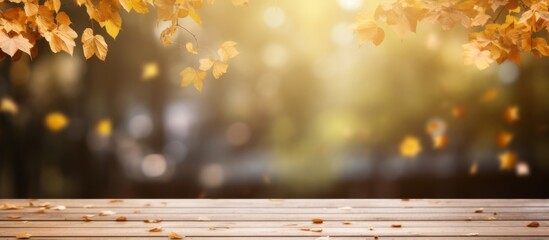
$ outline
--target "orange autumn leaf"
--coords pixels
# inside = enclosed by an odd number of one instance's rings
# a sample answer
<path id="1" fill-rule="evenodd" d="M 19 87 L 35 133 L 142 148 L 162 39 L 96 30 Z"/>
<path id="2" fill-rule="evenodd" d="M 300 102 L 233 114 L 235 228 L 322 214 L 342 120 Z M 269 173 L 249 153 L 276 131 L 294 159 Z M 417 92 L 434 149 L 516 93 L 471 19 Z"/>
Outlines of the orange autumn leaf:
<path id="1" fill-rule="evenodd" d="M 14 55 L 17 51 L 21 51 L 26 53 L 31 56 L 31 49 L 33 46 L 29 41 L 29 40 L 21 35 L 18 34 L 10 37 L 10 36 L 3 31 L 0 31 L 0 49 L 5 53 L 12 57 L 14 56 Z"/>
<path id="2" fill-rule="evenodd" d="M 506 107 L 506 109 L 504 111 L 503 117 L 505 121 L 509 123 L 513 123 L 519 120 L 519 107 L 515 105 L 516 106 L 512 106 Z"/>
<path id="3" fill-rule="evenodd" d="M 16 235 L 16 239 L 29 239 L 33 236 L 31 234 L 27 233 L 21 233 L 23 234 L 18 234 Z"/>
<path id="4" fill-rule="evenodd" d="M 470 43 L 463 45 L 464 52 L 463 53 L 463 61 L 465 65 L 470 65 L 474 64 L 480 70 L 487 69 L 485 68 L 489 67 L 492 62 L 494 62 L 491 52 L 487 50 L 482 50 L 478 45 Z"/>
<path id="5" fill-rule="evenodd" d="M 503 170 L 512 170 L 515 166 L 516 160 L 517 162 L 517 157 L 513 152 L 509 151 L 505 151 L 499 155 L 500 169 Z"/>
<path id="6" fill-rule="evenodd" d="M 171 239 L 181 239 L 185 238 L 185 236 L 177 233 L 176 232 L 172 232 L 167 236 Z"/>
<path id="7" fill-rule="evenodd" d="M 503 132 L 498 133 L 496 140 L 497 145 L 502 148 L 508 146 L 508 144 L 512 141 L 513 137 L 513 134 L 505 131 L 501 131 Z"/>
<path id="8" fill-rule="evenodd" d="M 420 141 L 416 137 L 412 136 L 406 136 L 402 141 L 400 145 L 400 155 L 404 157 L 408 157 L 413 158 L 417 156 L 421 151 L 422 149 Z"/>
<path id="9" fill-rule="evenodd" d="M 81 39 L 85 58 L 88 59 L 94 55 L 101 60 L 105 61 L 107 55 L 108 49 L 108 45 L 107 45 L 103 36 L 99 35 L 94 35 L 92 28 L 86 28 L 83 33 Z"/>

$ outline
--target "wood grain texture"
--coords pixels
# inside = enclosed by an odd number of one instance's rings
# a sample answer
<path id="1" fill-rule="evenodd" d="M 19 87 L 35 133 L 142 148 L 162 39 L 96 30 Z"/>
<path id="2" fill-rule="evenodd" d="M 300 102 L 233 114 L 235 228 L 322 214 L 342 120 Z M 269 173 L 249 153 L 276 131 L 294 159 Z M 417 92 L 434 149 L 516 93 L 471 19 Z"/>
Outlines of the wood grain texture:
<path id="1" fill-rule="evenodd" d="M 13 210 L 0 210 L 0 239 L 14 239 L 17 234 L 30 233 L 33 239 L 168 239 L 169 232 L 175 232 L 187 237 L 184 239 L 207 240 L 220 239 L 237 240 L 314 239 L 324 236 L 343 240 L 372 239 L 376 236 L 380 239 L 543 239 L 549 239 L 549 200 L 539 199 L 517 199 L 507 200 L 485 199 L 336 199 L 256 199 L 252 200 L 238 199 L 188 199 L 184 200 L 168 199 L 126 199 L 122 200 L 102 199 L 49 199 L 39 200 L 17 199 L 0 199 L 0 203 L 13 204 L 24 208 Z M 162 227 L 162 232 L 148 232 L 152 227 Z M 161 219 L 160 223 L 144 223 L 148 219 Z M 111 216 L 99 216 L 102 211 L 113 211 Z M 530 227 L 526 226 L 533 221 L 539 222 L 539 227 Z M 316 224 L 311 221 L 315 217 L 323 220 L 322 224 Z M 83 220 L 83 215 L 94 215 L 89 222 Z M 120 216 L 126 217 L 127 221 L 115 221 Z M 320 232 L 308 231 L 317 228 Z M 59 210 L 54 210 L 58 206 L 64 206 Z"/>

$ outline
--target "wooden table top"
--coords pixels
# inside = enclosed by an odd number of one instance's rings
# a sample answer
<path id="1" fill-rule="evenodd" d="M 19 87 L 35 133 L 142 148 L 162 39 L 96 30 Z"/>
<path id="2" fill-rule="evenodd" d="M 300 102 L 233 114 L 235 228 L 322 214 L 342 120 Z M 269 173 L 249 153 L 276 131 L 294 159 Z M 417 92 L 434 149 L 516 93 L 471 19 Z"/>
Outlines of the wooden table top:
<path id="1" fill-rule="evenodd" d="M 467 200 L 457 199 L 248 199 L 69 199 L 26 200 L 22 199 L 0 199 L 0 239 L 11 239 L 28 237 L 35 239 L 166 239 L 181 237 L 194 240 L 235 239 L 251 240 L 298 239 L 322 240 L 329 239 L 355 240 L 362 239 L 427 239 L 431 240 L 452 239 L 549 239 L 549 200 L 535 199 L 513 199 L 509 200 L 481 199 Z"/>

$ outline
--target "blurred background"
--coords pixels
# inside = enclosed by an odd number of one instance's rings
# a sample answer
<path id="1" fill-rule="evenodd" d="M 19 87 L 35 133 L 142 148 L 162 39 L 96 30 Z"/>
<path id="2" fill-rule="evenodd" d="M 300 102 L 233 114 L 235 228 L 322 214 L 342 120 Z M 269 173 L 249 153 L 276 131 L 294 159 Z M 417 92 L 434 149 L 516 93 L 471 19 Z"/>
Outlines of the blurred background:
<path id="1" fill-rule="evenodd" d="M 195 41 L 190 34 L 180 31 L 173 46 L 164 48 L 159 40 L 160 31 L 168 25 L 156 22 L 154 13 L 145 15 L 123 13 L 123 29 L 115 42 L 104 34 L 110 49 L 105 63 L 93 58 L 86 61 L 78 44 L 73 57 L 65 53 L 52 54 L 46 42 L 41 40 L 40 57 L 31 60 L 26 55 L 16 63 L 6 59 L 0 63 L 0 97 L 3 101 L 0 116 L 0 198 L 24 197 L 103 198 L 416 198 L 444 197 L 448 198 L 549 197 L 549 61 L 525 55 L 521 65 L 505 62 L 482 71 L 462 63 L 462 46 L 467 40 L 466 31 L 459 29 L 444 32 L 436 25 L 420 24 L 417 33 L 400 40 L 392 29 L 386 27 L 386 41 L 377 48 L 368 43 L 359 49 L 350 27 L 359 11 L 373 12 L 379 1 L 360 0 L 298 1 L 252 1 L 248 7 L 233 7 L 229 1 L 219 1 L 198 11 L 204 22 L 201 27 L 190 21 L 182 22 L 199 40 L 199 56 L 186 53 L 184 43 Z M 226 40 L 236 41 L 240 55 L 230 61 L 228 72 L 219 81 L 207 76 L 202 94 L 192 87 L 181 88 L 179 72 L 187 66 L 198 67 L 198 59 L 215 53 L 219 45 Z M 66 10 L 73 18 L 74 27 L 79 33 L 90 24 L 84 9 L 67 6 Z"/>

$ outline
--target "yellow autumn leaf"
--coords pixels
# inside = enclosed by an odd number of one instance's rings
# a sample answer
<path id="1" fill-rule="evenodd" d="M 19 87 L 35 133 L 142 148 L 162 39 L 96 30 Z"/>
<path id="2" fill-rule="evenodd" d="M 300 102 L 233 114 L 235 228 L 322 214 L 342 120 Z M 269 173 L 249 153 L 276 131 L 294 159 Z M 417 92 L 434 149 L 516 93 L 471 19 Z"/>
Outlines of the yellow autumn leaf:
<path id="1" fill-rule="evenodd" d="M 211 69 L 212 69 L 212 75 L 213 75 L 215 79 L 219 79 L 222 75 L 226 73 L 228 68 L 228 64 L 224 62 L 209 57 L 207 58 L 200 59 L 200 65 L 199 69 L 203 71 L 207 71 Z"/>
<path id="2" fill-rule="evenodd" d="M 69 124 L 69 120 L 67 118 L 63 113 L 59 112 L 52 112 L 48 114 L 47 114 L 45 118 L 45 125 L 50 131 L 54 132 L 58 132 L 62 130 Z"/>
<path id="3" fill-rule="evenodd" d="M 72 55 L 74 48 L 76 44 L 74 40 L 78 36 L 76 32 L 66 24 L 61 24 L 53 30 L 49 32 L 45 32 L 44 35 L 45 38 L 49 43 L 51 50 L 55 53 L 59 52 L 64 51 Z"/>
<path id="4" fill-rule="evenodd" d="M 201 25 L 202 23 L 202 21 L 200 17 L 196 12 L 193 7 L 188 10 L 188 14 L 197 24 Z"/>
<path id="5" fill-rule="evenodd" d="M 487 68 L 491 65 L 490 64 L 494 62 L 494 60 L 491 55 L 491 52 L 487 50 L 481 50 L 477 44 L 469 43 L 463 45 L 464 52 L 463 53 L 463 60 L 464 64 L 469 65 L 475 64 L 479 70 L 482 70 Z"/>
<path id="6" fill-rule="evenodd" d="M 142 79 L 145 80 L 149 80 L 156 77 L 157 76 L 159 72 L 158 65 L 156 62 L 149 62 L 151 63 L 147 63 L 143 66 L 142 75 Z"/>
<path id="7" fill-rule="evenodd" d="M 83 46 L 83 50 L 85 58 L 88 59 L 94 55 L 104 62 L 107 55 L 108 47 L 102 35 L 94 35 L 92 28 L 86 28 L 83 33 L 81 39 Z"/>
<path id="8" fill-rule="evenodd" d="M 202 91 L 203 87 L 203 81 L 206 76 L 206 72 L 201 71 L 197 71 L 197 70 L 191 67 L 188 67 L 183 70 L 180 73 L 181 79 L 182 77 L 181 83 L 181 87 L 185 87 L 193 83 L 196 89 L 200 92 Z"/>
<path id="9" fill-rule="evenodd" d="M 114 17 L 110 19 L 99 23 L 101 27 L 104 27 L 109 35 L 114 39 L 117 37 L 120 31 L 122 22 L 120 15 L 117 14 L 112 16 Z"/>
<path id="10" fill-rule="evenodd" d="M 197 50 L 196 50 L 191 42 L 187 42 L 185 46 L 187 51 L 192 54 L 196 54 L 194 55 L 198 54 Z"/>
<path id="11" fill-rule="evenodd" d="M 402 141 L 400 145 L 400 152 L 401 156 L 406 157 L 414 158 L 415 157 L 422 151 L 420 140 L 413 136 L 406 136 Z"/>
<path id="12" fill-rule="evenodd" d="M 149 10 L 147 6 L 147 1 L 145 0 L 121 0 L 120 2 L 123 8 L 128 12 L 130 12 L 132 9 L 138 13 L 144 14 L 142 13 L 147 13 Z"/>
<path id="13" fill-rule="evenodd" d="M 356 36 L 358 41 L 359 47 L 370 40 L 376 46 L 380 44 L 384 39 L 385 35 L 384 30 L 379 27 L 374 20 L 370 19 L 364 14 L 359 14 L 356 21 L 352 27 L 353 31 Z"/>
<path id="14" fill-rule="evenodd" d="M 515 166 L 516 160 L 517 162 L 517 157 L 514 153 L 510 151 L 507 151 L 499 155 L 500 167 L 501 170 L 512 170 Z"/>
<path id="15" fill-rule="evenodd" d="M 112 127 L 112 123 L 110 119 L 103 119 L 99 121 L 96 126 L 96 131 L 98 135 L 103 137 L 107 137 L 111 135 Z"/>
<path id="16" fill-rule="evenodd" d="M 18 111 L 18 107 L 16 103 L 10 98 L 5 97 L 1 99 L 0 106 L 0 112 L 4 112 L 15 115 Z"/>
<path id="17" fill-rule="evenodd" d="M 238 50 L 234 47 L 238 44 L 236 42 L 232 41 L 226 41 L 224 42 L 223 42 L 217 52 L 222 62 L 227 62 L 227 60 L 236 56 L 239 54 Z"/>

